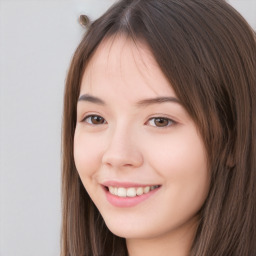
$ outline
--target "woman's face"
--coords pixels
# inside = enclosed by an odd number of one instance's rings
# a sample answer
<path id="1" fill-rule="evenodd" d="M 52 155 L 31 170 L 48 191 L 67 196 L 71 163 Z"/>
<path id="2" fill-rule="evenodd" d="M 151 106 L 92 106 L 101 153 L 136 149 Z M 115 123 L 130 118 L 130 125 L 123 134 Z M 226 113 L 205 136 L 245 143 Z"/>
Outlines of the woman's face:
<path id="1" fill-rule="evenodd" d="M 110 230 L 116 235 L 130 239 L 135 238 L 152 238 L 171 235 L 180 230 L 186 231 L 196 226 L 197 219 L 196 215 L 204 202 L 208 192 L 209 182 L 209 175 L 207 167 L 206 153 L 203 142 L 196 128 L 195 124 L 181 104 L 170 84 L 165 77 L 154 59 L 147 46 L 141 43 L 136 45 L 131 41 L 122 37 L 118 37 L 113 40 L 109 39 L 102 42 L 86 68 L 82 81 L 80 95 L 77 106 L 77 122 L 74 139 L 74 156 L 77 169 L 84 186 L 92 200 L 100 212 Z"/>

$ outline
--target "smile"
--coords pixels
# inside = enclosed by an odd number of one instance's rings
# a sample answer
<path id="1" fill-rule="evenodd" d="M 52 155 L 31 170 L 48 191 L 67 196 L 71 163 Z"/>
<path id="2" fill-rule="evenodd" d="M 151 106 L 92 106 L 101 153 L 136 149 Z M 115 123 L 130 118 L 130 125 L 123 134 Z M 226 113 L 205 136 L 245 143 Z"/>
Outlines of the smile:
<path id="1" fill-rule="evenodd" d="M 109 186 L 108 189 L 111 194 L 120 197 L 133 197 L 140 196 L 144 194 L 146 194 L 155 189 L 161 186 L 157 185 L 155 186 L 137 187 L 136 188 L 134 187 L 125 188 L 121 187 L 117 187 Z"/>
<path id="2" fill-rule="evenodd" d="M 106 198 L 108 202 L 112 205 L 116 207 L 133 207 L 147 200 L 157 193 L 161 187 L 161 185 L 142 185 L 131 183 L 109 182 L 105 182 L 107 183 L 102 184 L 103 191 L 105 192 Z"/>

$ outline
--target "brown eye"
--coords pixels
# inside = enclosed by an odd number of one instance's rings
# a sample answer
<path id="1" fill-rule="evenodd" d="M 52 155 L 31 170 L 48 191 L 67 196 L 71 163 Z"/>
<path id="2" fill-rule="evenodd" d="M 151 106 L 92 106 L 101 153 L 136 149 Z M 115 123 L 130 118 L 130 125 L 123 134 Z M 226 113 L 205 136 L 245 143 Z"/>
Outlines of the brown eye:
<path id="1" fill-rule="evenodd" d="M 93 115 L 85 117 L 85 119 L 83 121 L 92 125 L 96 125 L 105 124 L 106 121 L 105 120 L 103 117 L 95 115 Z"/>
<path id="2" fill-rule="evenodd" d="M 171 120 L 171 119 L 159 117 L 155 117 L 157 118 L 153 118 L 149 120 L 149 124 L 156 127 L 166 127 L 171 125 L 175 122 Z"/>

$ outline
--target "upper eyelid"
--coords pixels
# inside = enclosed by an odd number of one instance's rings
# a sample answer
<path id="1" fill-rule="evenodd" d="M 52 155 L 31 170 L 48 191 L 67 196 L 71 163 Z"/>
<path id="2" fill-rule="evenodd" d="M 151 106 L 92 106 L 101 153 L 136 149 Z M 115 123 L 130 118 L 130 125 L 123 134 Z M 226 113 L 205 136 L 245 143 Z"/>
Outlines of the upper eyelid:
<path id="1" fill-rule="evenodd" d="M 175 118 L 166 114 L 157 113 L 147 119 L 147 122 L 150 120 L 158 118 L 165 119 L 166 119 L 173 122 L 173 123 L 177 123 L 180 122 L 176 119 L 178 118 Z"/>
<path id="2" fill-rule="evenodd" d="M 150 120 L 158 118 L 165 119 L 175 122 L 172 118 L 163 116 L 155 116 L 148 119 L 149 120 Z"/>
<path id="3" fill-rule="evenodd" d="M 81 122 L 84 122 L 87 118 L 95 116 L 100 117 L 104 119 L 105 122 L 106 120 L 106 119 L 100 115 L 94 114 L 88 114 L 90 115 L 86 115 L 82 118 Z"/>
<path id="4" fill-rule="evenodd" d="M 156 116 L 158 117 L 153 117 L 147 120 L 149 121 L 145 122 L 147 123 L 152 120 L 155 119 L 159 118 L 160 119 L 169 120 L 167 121 L 172 123 L 170 124 L 169 124 L 166 126 L 159 127 L 157 126 L 152 126 L 155 127 L 162 128 L 166 128 L 170 126 L 172 126 L 176 124 L 177 124 L 177 122 L 170 118 L 169 118 L 162 116 Z"/>
<path id="5" fill-rule="evenodd" d="M 154 116 L 147 119 L 147 121 L 150 120 L 157 118 L 167 119 L 171 121 L 175 122 L 172 118 L 164 116 L 165 115 L 156 115 L 158 116 Z M 84 116 L 83 115 L 82 120 L 83 120 L 89 117 L 95 116 L 102 117 L 104 119 L 105 119 L 104 117 L 98 114 L 89 114 Z"/>
<path id="6" fill-rule="evenodd" d="M 177 122 L 174 120 L 175 118 L 168 116 L 170 115 L 160 113 L 156 113 L 152 115 L 150 116 L 152 117 L 147 117 L 147 121 L 148 120 L 155 118 L 159 118 L 168 119 L 174 122 Z M 87 118 L 91 116 L 97 116 L 101 117 L 105 119 L 101 114 L 94 112 L 90 113 L 85 113 L 82 115 L 80 116 L 82 116 L 81 119 L 83 119 Z"/>
<path id="7" fill-rule="evenodd" d="M 85 113 L 82 115 L 81 116 L 80 120 L 82 121 L 89 117 L 94 116 L 103 117 L 101 118 L 105 119 L 101 114 L 95 113 Z"/>
<path id="8" fill-rule="evenodd" d="M 157 115 L 159 116 L 155 116 L 147 119 L 148 120 L 144 123 L 147 123 L 152 120 L 155 119 L 157 119 L 158 118 L 167 120 L 173 123 L 174 124 L 178 123 L 177 122 L 171 118 L 167 117 L 163 115 Z M 85 122 L 86 119 L 90 117 L 95 116 L 103 118 L 106 123 L 107 123 L 106 119 L 100 115 L 98 114 L 89 114 L 87 115 L 86 115 L 82 118 L 81 122 Z M 159 128 L 169 127 L 170 125 L 166 126 L 160 127 Z"/>

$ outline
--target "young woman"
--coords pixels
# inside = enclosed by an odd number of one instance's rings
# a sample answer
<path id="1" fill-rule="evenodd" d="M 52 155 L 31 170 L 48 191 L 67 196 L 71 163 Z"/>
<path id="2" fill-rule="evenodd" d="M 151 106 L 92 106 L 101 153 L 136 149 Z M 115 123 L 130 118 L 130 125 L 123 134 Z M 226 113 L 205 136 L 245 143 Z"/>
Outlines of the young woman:
<path id="1" fill-rule="evenodd" d="M 64 105 L 63 138 L 63 162 L 62 191 L 63 201 L 62 256 L 139 256 L 143 255 L 208 256 L 256 256 L 256 202 L 255 198 L 256 176 L 256 45 L 254 32 L 241 16 L 223 0 L 123 0 L 116 3 L 100 18 L 92 23 L 74 55 L 67 78 Z"/>

